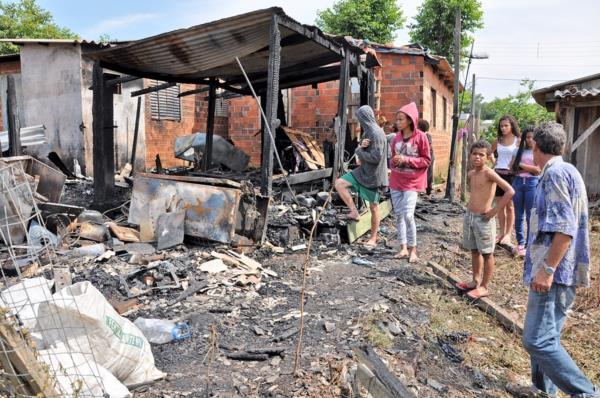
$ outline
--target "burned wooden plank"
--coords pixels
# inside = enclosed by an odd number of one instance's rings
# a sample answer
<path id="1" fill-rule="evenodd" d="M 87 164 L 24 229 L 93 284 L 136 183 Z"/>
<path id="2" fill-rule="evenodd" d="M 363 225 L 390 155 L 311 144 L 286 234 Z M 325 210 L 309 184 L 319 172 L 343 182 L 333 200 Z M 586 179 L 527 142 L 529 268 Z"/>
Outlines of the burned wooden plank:
<path id="1" fill-rule="evenodd" d="M 478 308 L 492 316 L 503 326 L 509 331 L 522 335 L 523 331 L 523 323 L 517 318 L 516 314 L 512 314 L 508 312 L 490 298 L 488 296 L 471 302 Z M 444 267 L 430 260 L 427 264 L 432 267 L 434 273 L 450 282 L 453 285 L 462 280 L 462 279 L 452 273 Z"/>
<path id="2" fill-rule="evenodd" d="M 293 174 L 288 175 L 287 178 L 290 185 L 295 185 L 330 177 L 333 169 L 331 168 L 327 168 L 325 169 L 313 170 L 305 172 Z M 285 182 L 282 176 L 276 179 L 274 178 L 273 182 L 278 185 L 286 183 Z"/>
<path id="3" fill-rule="evenodd" d="M 104 82 L 104 76 L 102 67 L 96 62 L 93 68 L 93 101 L 92 105 L 93 123 L 93 154 L 94 186 L 95 202 L 101 206 L 114 197 L 114 145 L 113 122 L 113 97 L 112 90 L 106 88 Z"/>
<path id="4" fill-rule="evenodd" d="M 235 360 L 250 361 L 264 361 L 269 359 L 269 355 L 267 354 L 253 354 L 246 352 L 233 352 L 227 354 L 227 358 Z"/>
<path id="5" fill-rule="evenodd" d="M 362 369 L 366 377 L 361 382 L 375 398 L 383 397 L 406 398 L 416 398 L 416 396 L 404 386 L 400 380 L 390 372 L 388 368 L 370 346 L 363 346 L 353 347 L 353 351 L 360 365 L 362 365 L 371 372 L 370 374 Z"/>
<path id="6" fill-rule="evenodd" d="M 237 189 L 241 188 L 241 184 L 235 181 L 229 179 L 221 178 L 198 176 L 188 176 L 166 175 L 157 174 L 149 173 L 139 173 L 138 176 L 143 177 L 176 181 L 193 183 L 204 184 L 219 186 L 223 186 Z"/>
<path id="7" fill-rule="evenodd" d="M 359 221 L 355 222 L 349 222 L 347 226 L 348 236 L 349 242 L 352 243 L 371 229 L 371 213 L 369 209 L 360 216 Z M 389 199 L 379 203 L 380 220 L 382 220 L 391 214 L 392 208 L 391 200 Z"/>
<path id="8" fill-rule="evenodd" d="M 206 142 L 205 142 L 203 158 L 202 170 L 206 171 L 210 168 L 212 161 L 214 127 L 216 104 L 216 88 L 215 84 L 211 84 L 209 88 L 208 114 L 207 117 Z"/>
<path id="9" fill-rule="evenodd" d="M 349 78 L 350 61 L 348 57 L 344 57 L 340 64 L 340 68 L 339 89 L 337 118 L 339 123 L 336 130 L 336 140 L 332 180 L 333 183 L 340 176 L 343 171 L 343 156 L 344 152 L 346 135 L 347 115 L 348 100 Z"/>
<path id="10" fill-rule="evenodd" d="M 3 365 L 10 363 L 10 367 L 4 370 L 10 373 L 10 369 L 14 369 L 18 374 L 19 378 L 23 378 L 34 394 L 39 394 L 46 397 L 57 397 L 62 396 L 54 388 L 54 382 L 49 374 L 48 367 L 39 362 L 31 346 L 19 332 L 15 328 L 14 324 L 7 319 L 5 314 L 0 317 L 0 334 L 3 349 L 0 353 Z"/>
<path id="11" fill-rule="evenodd" d="M 138 97 L 136 110 L 136 114 L 134 132 L 133 142 L 130 163 L 132 167 L 132 175 L 135 174 L 135 162 L 136 158 L 137 146 L 139 132 L 139 128 L 141 108 L 141 97 Z"/>
<path id="12" fill-rule="evenodd" d="M 7 111 L 8 125 L 9 147 L 9 156 L 17 156 L 21 155 L 20 124 L 15 82 L 14 76 L 10 75 L 7 75 Z"/>
<path id="13" fill-rule="evenodd" d="M 266 122 L 270 128 L 270 132 L 266 125 L 263 125 L 262 134 L 262 149 L 261 172 L 261 194 L 265 196 L 270 196 L 272 192 L 273 158 L 275 148 L 269 133 L 275 134 L 278 102 L 279 80 L 281 53 L 281 44 L 280 46 L 281 35 L 279 27 L 279 15 L 273 14 L 271 18 L 269 50 L 268 73 L 265 107 Z"/>
<path id="14" fill-rule="evenodd" d="M 121 77 L 108 80 L 105 83 L 106 87 L 109 87 L 117 85 L 123 83 L 125 83 L 141 79 L 140 77 L 134 76 L 121 76 Z"/>
<path id="15" fill-rule="evenodd" d="M 192 296 L 203 289 L 208 288 L 208 282 L 203 280 L 199 281 L 195 281 L 184 291 L 175 299 L 168 302 L 167 305 L 170 306 L 182 301 L 187 298 Z"/>

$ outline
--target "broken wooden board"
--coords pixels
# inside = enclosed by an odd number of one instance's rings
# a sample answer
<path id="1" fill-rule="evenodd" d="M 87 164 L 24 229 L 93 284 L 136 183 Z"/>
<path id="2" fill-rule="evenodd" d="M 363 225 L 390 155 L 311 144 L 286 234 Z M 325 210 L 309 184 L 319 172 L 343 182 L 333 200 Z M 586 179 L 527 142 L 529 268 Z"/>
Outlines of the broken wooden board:
<path id="1" fill-rule="evenodd" d="M 7 319 L 5 314 L 0 317 L 0 338 L 3 340 L 4 350 L 0 351 L 1 364 L 8 367 L 4 370 L 9 373 L 13 368 L 18 374 L 20 379 L 24 379 L 26 383 L 33 392 L 34 396 L 38 394 L 45 397 L 57 397 L 62 396 L 54 388 L 54 382 L 51 377 L 47 367 L 39 362 L 31 346 L 15 328 L 15 324 L 11 320 Z"/>
<path id="2" fill-rule="evenodd" d="M 514 313 L 510 313 L 502 308 L 501 306 L 496 303 L 489 297 L 484 297 L 471 302 L 478 308 L 494 317 L 497 321 L 509 331 L 521 335 L 523 334 L 523 324 Z M 444 267 L 432 261 L 428 261 L 428 265 L 432 267 L 434 273 L 450 282 L 453 286 L 462 279 L 452 273 Z"/>
<path id="3" fill-rule="evenodd" d="M 357 371 L 357 375 L 361 384 L 365 387 L 374 398 L 417 398 L 414 394 L 406 388 L 398 378 L 390 372 L 388 368 L 370 346 L 357 346 L 352 349 L 359 363 Z"/>
<path id="4" fill-rule="evenodd" d="M 292 143 L 293 147 L 297 150 L 305 161 L 306 164 L 309 169 L 314 170 L 325 167 L 325 160 L 323 152 L 318 147 L 311 135 L 302 131 L 291 129 L 286 127 L 282 127 L 284 131 Z"/>
<path id="5" fill-rule="evenodd" d="M 349 243 L 353 243 L 355 241 L 360 237 L 370 230 L 371 226 L 371 213 L 369 209 L 360 216 L 359 221 L 355 222 L 351 221 L 347 223 L 347 228 Z M 392 207 L 391 200 L 388 199 L 379 203 L 380 221 L 384 219 L 392 213 Z"/>
<path id="6" fill-rule="evenodd" d="M 119 226 L 115 223 L 107 223 L 111 231 L 120 241 L 125 242 L 140 242 L 140 233 L 137 231 L 131 228 Z"/>

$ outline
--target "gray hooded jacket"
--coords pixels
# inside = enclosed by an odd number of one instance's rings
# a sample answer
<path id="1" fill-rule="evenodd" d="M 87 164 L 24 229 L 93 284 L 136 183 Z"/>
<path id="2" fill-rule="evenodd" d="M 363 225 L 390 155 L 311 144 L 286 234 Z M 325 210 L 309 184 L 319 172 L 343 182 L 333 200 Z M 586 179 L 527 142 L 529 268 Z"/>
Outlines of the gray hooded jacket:
<path id="1" fill-rule="evenodd" d="M 363 148 L 359 145 L 354 152 L 362 164 L 351 172 L 358 182 L 365 187 L 371 189 L 378 189 L 388 186 L 387 161 L 387 142 L 385 134 L 382 128 L 378 126 L 372 107 L 365 105 L 358 109 L 356 115 L 362 128 L 363 134 L 362 139 L 370 139 L 370 144 L 367 148 Z"/>

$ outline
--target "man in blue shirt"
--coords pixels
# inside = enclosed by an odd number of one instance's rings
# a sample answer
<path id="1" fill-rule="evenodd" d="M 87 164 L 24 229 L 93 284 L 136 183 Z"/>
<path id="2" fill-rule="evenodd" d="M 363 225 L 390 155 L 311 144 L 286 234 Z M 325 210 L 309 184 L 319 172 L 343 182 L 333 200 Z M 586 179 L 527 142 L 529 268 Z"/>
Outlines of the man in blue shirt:
<path id="1" fill-rule="evenodd" d="M 560 343 L 560 336 L 568 311 L 574 301 L 577 287 L 589 287 L 590 279 L 589 275 L 590 259 L 587 194 L 582 177 L 574 166 L 564 161 L 561 156 L 566 140 L 566 135 L 561 125 L 556 123 L 545 123 L 534 129 L 534 162 L 543 169 L 536 190 L 534 204 L 531 215 L 529 243 L 525 260 L 524 282 L 530 287 L 524 327 L 523 343 L 531 358 L 532 384 L 541 392 L 551 396 L 555 396 L 558 388 L 570 396 L 579 398 L 600 397 L 600 392 L 582 372 Z"/>

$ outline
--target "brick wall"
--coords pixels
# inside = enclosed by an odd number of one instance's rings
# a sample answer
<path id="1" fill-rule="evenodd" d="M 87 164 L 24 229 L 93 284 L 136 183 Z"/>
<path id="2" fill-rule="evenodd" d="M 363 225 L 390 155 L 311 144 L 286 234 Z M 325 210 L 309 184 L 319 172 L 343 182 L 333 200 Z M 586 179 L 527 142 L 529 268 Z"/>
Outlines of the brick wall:
<path id="1" fill-rule="evenodd" d="M 181 98 L 181 118 L 179 121 L 171 120 L 153 120 L 151 114 L 150 95 L 146 93 L 145 110 L 145 128 L 146 160 L 146 168 L 149 169 L 155 166 L 155 160 L 157 153 L 160 157 L 162 166 L 165 167 L 186 166 L 187 162 L 174 157 L 174 146 L 176 137 L 192 134 L 195 130 L 196 123 L 195 108 L 196 95 L 190 95 Z M 180 84 L 180 91 L 182 92 L 196 88 L 196 85 L 186 84 Z M 144 87 L 148 86 L 145 81 Z"/>
<path id="2" fill-rule="evenodd" d="M 325 83 L 318 84 L 316 90 L 309 86 L 304 86 L 291 89 L 291 117 L 289 123 L 290 127 L 314 134 L 316 140 L 319 144 L 327 139 L 331 140 L 334 133 L 334 120 L 337 114 L 338 106 L 339 81 L 334 81 Z"/>
<path id="3" fill-rule="evenodd" d="M 256 167 L 260 166 L 261 156 L 261 136 L 260 131 L 261 127 L 260 114 L 256 101 L 252 96 L 243 96 L 245 97 L 234 98 L 229 101 L 229 109 L 228 128 L 229 138 L 233 141 L 234 145 L 250 156 L 250 165 Z"/>
<path id="4" fill-rule="evenodd" d="M 453 104 L 453 96 L 451 91 L 438 76 L 431 65 L 424 65 L 424 72 L 423 95 L 423 117 L 430 122 L 430 131 L 432 135 L 435 158 L 434 175 L 439 175 L 445 179 L 447 176 L 447 170 L 449 162 L 451 139 Z M 435 122 L 435 127 L 433 121 L 433 112 L 432 89 L 435 90 L 435 95 L 436 99 L 435 106 L 436 113 Z M 446 120 L 444 124 L 444 98 L 446 101 Z"/>
<path id="5" fill-rule="evenodd" d="M 416 102 L 420 115 L 423 111 L 423 75 L 424 61 L 423 57 L 406 55 L 378 53 L 380 59 L 383 66 L 376 71 L 376 79 L 380 81 L 380 114 L 384 116 L 389 121 L 394 122 L 397 109 L 411 102 Z"/>
<path id="6" fill-rule="evenodd" d="M 209 93 L 201 93 L 195 96 L 195 111 L 196 113 L 193 130 L 195 132 L 206 132 L 207 128 L 208 106 L 208 100 L 205 99 Z M 225 138 L 229 138 L 228 129 L 228 117 L 220 116 L 216 116 L 214 123 L 214 134 Z"/>

